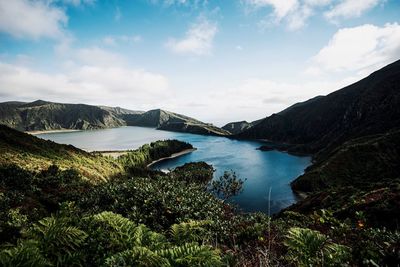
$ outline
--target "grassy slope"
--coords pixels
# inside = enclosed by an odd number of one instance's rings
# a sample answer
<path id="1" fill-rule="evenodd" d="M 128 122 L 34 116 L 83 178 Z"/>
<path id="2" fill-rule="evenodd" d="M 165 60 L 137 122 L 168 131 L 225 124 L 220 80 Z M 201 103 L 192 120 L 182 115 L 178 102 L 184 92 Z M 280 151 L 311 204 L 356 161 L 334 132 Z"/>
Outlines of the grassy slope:
<path id="1" fill-rule="evenodd" d="M 76 148 L 72 146 L 58 144 L 51 141 L 43 140 L 34 136 L 30 135 L 14 130 L 3 125 L 0 125 L 0 164 L 15 164 L 27 170 L 41 170 L 46 169 L 51 165 L 55 164 L 59 166 L 63 169 L 73 168 L 79 171 L 84 177 L 93 181 L 99 181 L 104 180 L 113 175 L 122 171 L 122 166 L 114 160 L 98 155 L 92 154 Z"/>

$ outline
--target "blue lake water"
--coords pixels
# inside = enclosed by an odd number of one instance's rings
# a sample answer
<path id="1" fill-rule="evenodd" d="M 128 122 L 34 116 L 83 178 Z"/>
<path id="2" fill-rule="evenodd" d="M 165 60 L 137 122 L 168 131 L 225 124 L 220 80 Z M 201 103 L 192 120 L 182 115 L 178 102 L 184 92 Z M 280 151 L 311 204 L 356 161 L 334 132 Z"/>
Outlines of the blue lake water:
<path id="1" fill-rule="evenodd" d="M 198 149 L 190 154 L 160 162 L 151 167 L 159 169 L 170 169 L 188 162 L 204 161 L 212 165 L 216 170 L 214 178 L 221 176 L 225 170 L 233 170 L 241 179 L 246 179 L 243 193 L 231 200 L 244 211 L 249 212 L 258 211 L 267 212 L 270 205 L 270 212 L 275 213 L 295 202 L 296 198 L 288 184 L 303 172 L 306 167 L 311 163 L 311 157 L 299 157 L 276 151 L 263 152 L 256 149 L 263 143 L 255 141 L 232 140 L 228 138 L 162 131 L 151 128 L 137 127 L 122 127 L 120 128 L 85 131 L 40 134 L 38 137 L 55 141 L 56 143 L 70 144 L 86 150 L 114 150 L 135 149 L 146 143 L 158 140 L 169 139 L 176 139 L 190 143 Z M 270 189 L 272 194 L 269 200 L 268 196 Z"/>

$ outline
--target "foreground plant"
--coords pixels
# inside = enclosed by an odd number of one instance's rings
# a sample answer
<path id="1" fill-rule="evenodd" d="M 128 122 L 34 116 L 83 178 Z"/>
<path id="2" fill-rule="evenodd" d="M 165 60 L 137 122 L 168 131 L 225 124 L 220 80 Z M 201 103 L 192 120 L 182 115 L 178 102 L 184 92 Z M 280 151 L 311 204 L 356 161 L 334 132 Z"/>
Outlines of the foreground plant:
<path id="1" fill-rule="evenodd" d="M 347 266 L 347 261 L 350 257 L 350 252 L 348 247 L 331 242 L 328 237 L 320 233 L 320 232 L 305 228 L 294 227 L 289 230 L 284 243 L 288 248 L 288 252 L 287 259 L 290 261 L 295 262 L 297 266 L 301 267 L 318 266 Z"/>

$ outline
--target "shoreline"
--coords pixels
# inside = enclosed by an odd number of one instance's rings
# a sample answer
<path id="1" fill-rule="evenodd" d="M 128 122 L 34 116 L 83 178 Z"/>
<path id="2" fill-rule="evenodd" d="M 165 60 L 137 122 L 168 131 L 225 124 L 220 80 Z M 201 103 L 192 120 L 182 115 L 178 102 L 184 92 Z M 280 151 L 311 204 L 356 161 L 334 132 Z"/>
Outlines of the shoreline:
<path id="1" fill-rule="evenodd" d="M 83 130 L 73 129 L 60 129 L 58 130 L 45 130 L 29 131 L 24 131 L 24 133 L 31 134 L 31 135 L 35 135 L 51 133 L 57 133 L 70 132 L 74 132 L 81 131 Z"/>
<path id="2" fill-rule="evenodd" d="M 168 157 L 161 158 L 157 160 L 155 160 L 150 163 L 146 166 L 148 168 L 155 164 L 156 163 L 169 159 L 171 159 L 179 157 L 193 152 L 197 150 L 197 148 L 193 148 L 191 149 L 186 149 L 180 152 L 174 153 Z"/>

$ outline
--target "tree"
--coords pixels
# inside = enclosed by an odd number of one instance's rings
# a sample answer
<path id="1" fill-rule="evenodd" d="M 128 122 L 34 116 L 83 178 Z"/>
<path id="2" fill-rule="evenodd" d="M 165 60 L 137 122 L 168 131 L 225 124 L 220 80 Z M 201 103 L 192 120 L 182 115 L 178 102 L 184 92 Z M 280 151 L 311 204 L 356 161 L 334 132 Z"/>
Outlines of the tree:
<path id="1" fill-rule="evenodd" d="M 225 201 L 230 198 L 239 194 L 243 191 L 243 187 L 244 181 L 238 177 L 234 171 L 225 171 L 223 175 L 218 178 L 218 179 L 211 182 L 211 191 L 213 192 L 224 201 Z"/>

